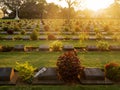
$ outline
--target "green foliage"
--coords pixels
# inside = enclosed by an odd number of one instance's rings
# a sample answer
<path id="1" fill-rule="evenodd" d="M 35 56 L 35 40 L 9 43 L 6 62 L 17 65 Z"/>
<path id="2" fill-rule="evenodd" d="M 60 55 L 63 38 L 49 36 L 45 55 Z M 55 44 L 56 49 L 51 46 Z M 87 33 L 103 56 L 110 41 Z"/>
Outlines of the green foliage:
<path id="1" fill-rule="evenodd" d="M 71 52 L 67 52 L 60 56 L 57 61 L 57 69 L 60 76 L 64 81 L 69 81 L 67 82 L 73 81 L 77 79 L 79 74 L 81 70 L 81 67 L 79 59 L 76 54 L 76 52 L 75 52 L 69 51 Z"/>
<path id="2" fill-rule="evenodd" d="M 70 31 L 70 27 L 69 26 L 65 26 L 63 31 L 65 32 L 69 32 Z"/>
<path id="3" fill-rule="evenodd" d="M 109 63 L 105 65 L 105 71 L 106 77 L 114 81 L 120 81 L 120 65 L 116 63 Z"/>
<path id="4" fill-rule="evenodd" d="M 26 33 L 25 29 L 24 31 L 23 29 L 21 32 L 21 35 L 25 35 Z"/>
<path id="5" fill-rule="evenodd" d="M 79 32 L 80 31 L 80 27 L 78 26 L 75 27 L 75 32 Z"/>
<path id="6" fill-rule="evenodd" d="M 83 41 L 87 39 L 88 39 L 88 35 L 85 33 L 81 33 L 79 36 L 80 40 Z"/>
<path id="7" fill-rule="evenodd" d="M 51 50 L 54 51 L 58 51 L 62 50 L 63 45 L 62 42 L 57 40 L 57 41 L 52 42 L 50 45 Z"/>
<path id="8" fill-rule="evenodd" d="M 3 28 L 2 26 L 3 31 L 5 31 L 9 30 L 9 27 L 8 26 L 4 26 Z"/>
<path id="9" fill-rule="evenodd" d="M 23 81 L 28 81 L 33 77 L 34 73 L 34 70 L 37 69 L 32 66 L 27 62 L 24 63 L 20 63 L 16 62 L 16 64 L 15 68 L 19 73 L 20 76 Z"/>
<path id="10" fill-rule="evenodd" d="M 10 45 L 4 45 L 6 46 L 2 46 L 2 52 L 9 52 L 13 50 L 13 47 L 8 46 Z"/>
<path id="11" fill-rule="evenodd" d="M 103 41 L 99 40 L 101 41 L 97 41 L 97 47 L 101 50 L 109 50 L 109 45 L 107 41 Z"/>
<path id="12" fill-rule="evenodd" d="M 49 25 L 45 25 L 44 28 L 45 31 L 50 31 L 50 29 Z"/>
<path id="13" fill-rule="evenodd" d="M 38 40 L 38 33 L 35 29 L 30 36 L 31 39 L 34 40 Z"/>
<path id="14" fill-rule="evenodd" d="M 54 34 L 50 34 L 49 32 L 48 36 L 48 40 L 55 40 L 56 38 Z"/>
<path id="15" fill-rule="evenodd" d="M 96 38 L 99 39 L 103 39 L 103 35 L 99 32 L 96 33 Z"/>

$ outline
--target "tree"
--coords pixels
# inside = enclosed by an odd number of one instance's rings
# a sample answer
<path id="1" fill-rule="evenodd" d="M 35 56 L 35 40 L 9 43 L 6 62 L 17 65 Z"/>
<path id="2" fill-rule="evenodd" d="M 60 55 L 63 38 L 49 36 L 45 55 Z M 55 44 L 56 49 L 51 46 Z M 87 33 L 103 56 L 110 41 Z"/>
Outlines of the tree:
<path id="1" fill-rule="evenodd" d="M 36 11 L 38 10 L 38 12 L 40 12 L 41 13 L 41 18 L 42 18 L 42 13 L 43 13 L 44 6 L 46 4 L 46 0 L 0 0 L 0 3 L 3 3 L 3 6 L 8 8 L 6 8 L 7 10 L 6 11 L 8 11 L 9 8 L 9 11 L 11 11 L 11 13 L 9 13 L 9 17 L 14 18 L 15 17 L 15 13 L 17 9 L 18 11 L 23 8 L 25 9 L 25 6 L 26 8 L 29 9 L 29 7 L 30 7 L 31 9 L 34 9 L 34 8 L 31 8 L 32 6 L 28 5 L 28 3 L 32 4 L 34 6 L 37 7 L 37 10 Z M 31 10 L 29 12 L 31 12 L 32 13 L 32 11 L 34 11 L 34 10 Z M 29 7 L 26 7 L 26 6 L 29 6 Z M 38 5 L 40 6 L 38 7 Z M 39 8 L 39 11 L 38 8 Z M 18 12 L 21 13 L 21 12 Z M 5 10 L 4 11 L 5 11 Z M 25 14 L 26 14 L 26 13 Z M 31 14 L 30 14 L 31 15 Z"/>
<path id="2" fill-rule="evenodd" d="M 115 2 L 106 9 L 107 14 L 111 15 L 113 18 L 120 18 L 120 0 L 115 0 Z"/>
<path id="3" fill-rule="evenodd" d="M 60 7 L 59 6 L 54 4 L 55 3 L 51 3 L 47 4 L 45 8 L 46 12 L 47 12 L 45 16 L 47 17 L 45 18 L 58 18 L 60 13 Z"/>
<path id="4" fill-rule="evenodd" d="M 68 20 L 70 20 L 70 17 L 71 11 L 70 11 L 73 6 L 76 6 L 80 4 L 81 0 L 64 0 L 66 2 L 68 6 L 69 11 L 68 14 Z M 59 0 L 59 1 L 63 1 L 63 0 Z"/>
<path id="5" fill-rule="evenodd" d="M 71 8 L 74 6 L 76 6 L 80 4 L 82 0 L 58 0 L 61 1 L 65 1 L 67 3 L 68 7 L 68 16 L 67 21 L 68 23 L 68 27 L 71 27 L 70 21 L 71 15 Z"/>

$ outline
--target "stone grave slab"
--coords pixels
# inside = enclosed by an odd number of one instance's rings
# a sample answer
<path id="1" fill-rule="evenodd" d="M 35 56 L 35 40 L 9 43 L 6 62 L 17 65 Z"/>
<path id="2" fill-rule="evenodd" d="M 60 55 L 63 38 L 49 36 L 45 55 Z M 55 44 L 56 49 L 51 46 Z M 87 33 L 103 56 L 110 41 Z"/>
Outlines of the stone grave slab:
<path id="1" fill-rule="evenodd" d="M 6 35 L 5 40 L 14 40 L 14 37 L 12 36 L 7 36 Z"/>
<path id="2" fill-rule="evenodd" d="M 111 81 L 106 78 L 105 79 L 105 74 L 104 73 L 101 69 L 97 68 L 84 68 L 82 74 L 83 74 L 80 79 L 81 84 L 91 85 L 95 84 L 96 85 L 106 85 L 113 84 Z"/>
<path id="3" fill-rule="evenodd" d="M 55 35 L 61 34 L 60 33 L 60 32 L 50 32 Z"/>
<path id="4" fill-rule="evenodd" d="M 62 36 L 57 36 L 56 39 L 59 40 L 64 40 L 64 37 Z"/>
<path id="5" fill-rule="evenodd" d="M 97 33 L 95 32 L 89 32 L 88 31 L 89 35 L 95 35 Z"/>
<path id="6" fill-rule="evenodd" d="M 7 32 L 6 31 L 2 31 L 1 33 L 0 31 L 0 34 L 7 34 Z"/>
<path id="7" fill-rule="evenodd" d="M 47 40 L 47 37 L 43 36 L 39 36 L 39 38 L 38 36 L 39 40 Z"/>
<path id="8" fill-rule="evenodd" d="M 78 36 L 74 36 L 73 35 L 72 40 L 80 40 L 80 37 Z"/>
<path id="9" fill-rule="evenodd" d="M 40 45 L 39 47 L 39 51 L 49 51 L 49 46 L 47 45 Z"/>
<path id="10" fill-rule="evenodd" d="M 59 81 L 58 75 L 56 69 L 57 68 L 52 67 L 48 67 L 50 68 L 46 68 L 48 69 L 44 72 L 40 74 L 39 75 L 36 81 L 35 79 L 33 82 L 34 85 L 42 85 L 40 84 L 45 85 L 59 85 L 64 84 L 64 82 L 60 80 Z"/>
<path id="11" fill-rule="evenodd" d="M 25 45 L 19 44 L 14 46 L 14 51 L 26 51 L 26 49 Z"/>
<path id="12" fill-rule="evenodd" d="M 85 48 L 89 51 L 98 51 L 100 49 L 96 46 L 92 45 L 89 45 Z"/>
<path id="13" fill-rule="evenodd" d="M 105 32 L 100 32 L 104 35 L 107 35 L 109 33 Z"/>
<path id="14" fill-rule="evenodd" d="M 70 40 L 72 38 L 68 37 L 64 37 L 65 40 Z"/>
<path id="15" fill-rule="evenodd" d="M 10 67 L 6 67 L 6 68 L 1 67 L 0 70 L 0 85 L 15 85 L 16 83 L 17 78 L 16 77 L 14 71 L 14 69 Z"/>
<path id="16" fill-rule="evenodd" d="M 79 35 L 80 34 L 82 33 L 80 32 L 75 32 L 75 34 Z"/>
<path id="17" fill-rule="evenodd" d="M 61 32 L 66 35 L 71 35 L 73 33 L 71 32 Z"/>
<path id="18" fill-rule="evenodd" d="M 98 38 L 95 36 L 89 36 L 88 39 L 91 40 L 96 40 Z"/>
<path id="19" fill-rule="evenodd" d="M 105 78 L 104 72 L 100 69 L 98 68 L 85 68 L 83 71 L 85 79 L 90 80 L 104 80 Z"/>
<path id="20" fill-rule="evenodd" d="M 120 51 L 120 46 L 116 46 L 114 45 L 113 47 L 113 45 L 108 48 L 111 50 L 116 51 Z"/>
<path id="21" fill-rule="evenodd" d="M 30 36 L 23 36 L 22 39 L 25 40 L 30 40 Z"/>
<path id="22" fill-rule="evenodd" d="M 105 36 L 104 39 L 107 40 L 113 40 L 113 38 L 109 36 Z"/>
<path id="23" fill-rule="evenodd" d="M 14 32 L 15 35 L 19 35 L 21 33 L 19 32 Z"/>
<path id="24" fill-rule="evenodd" d="M 43 32 L 39 32 L 40 35 L 45 35 L 47 33 Z"/>
<path id="25" fill-rule="evenodd" d="M 29 35 L 33 32 L 28 31 L 30 32 L 26 32 L 27 35 Z"/>
<path id="26" fill-rule="evenodd" d="M 73 45 L 64 45 L 63 48 L 63 50 L 67 51 L 74 50 L 74 49 Z"/>

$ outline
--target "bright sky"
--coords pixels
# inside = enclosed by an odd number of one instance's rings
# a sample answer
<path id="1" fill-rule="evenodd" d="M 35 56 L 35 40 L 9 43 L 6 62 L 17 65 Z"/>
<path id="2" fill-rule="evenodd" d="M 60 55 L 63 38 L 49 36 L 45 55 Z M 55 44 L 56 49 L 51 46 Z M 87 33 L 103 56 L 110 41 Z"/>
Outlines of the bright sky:
<path id="1" fill-rule="evenodd" d="M 83 0 L 84 2 L 85 3 L 81 6 L 85 6 L 83 7 L 86 8 L 96 11 L 100 9 L 106 8 L 107 7 L 115 1 L 113 0 Z M 59 0 L 47 0 L 48 3 L 53 2 L 57 4 L 62 6 L 63 7 L 67 7 L 67 3 L 63 0 L 64 1 L 59 2 Z"/>

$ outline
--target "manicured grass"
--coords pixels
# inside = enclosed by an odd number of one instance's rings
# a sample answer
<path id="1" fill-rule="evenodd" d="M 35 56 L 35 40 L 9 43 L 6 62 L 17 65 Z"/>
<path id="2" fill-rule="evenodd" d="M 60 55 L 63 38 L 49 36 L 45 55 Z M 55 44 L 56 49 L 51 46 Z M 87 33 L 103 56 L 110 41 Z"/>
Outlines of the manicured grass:
<path id="1" fill-rule="evenodd" d="M 82 86 L 84 85 L 72 85 L 58 86 L 48 86 L 44 85 L 46 86 L 40 85 L 38 86 L 6 86 L 0 87 L 0 90 L 120 90 L 120 86 L 118 85 L 110 85 L 112 86 L 108 85 L 98 85 L 100 86 L 96 85 L 90 86 L 86 85 Z"/>
<path id="2" fill-rule="evenodd" d="M 0 67 L 7 66 L 14 67 L 16 62 L 18 61 L 19 62 L 23 62 L 27 61 L 31 63 L 34 66 L 38 68 L 39 67 L 44 67 L 42 66 L 51 67 L 55 67 L 56 65 L 57 58 L 64 52 L 0 52 Z M 111 62 L 115 62 L 120 63 L 120 56 L 119 54 L 120 52 L 78 52 L 78 57 L 80 58 L 81 62 L 82 65 L 86 67 L 98 67 L 103 68 L 106 63 Z"/>
<path id="3" fill-rule="evenodd" d="M 6 40 L 7 41 L 3 40 L 5 41 L 0 41 L 0 45 L 8 45 L 13 46 L 17 44 L 23 44 L 27 46 L 38 46 L 42 44 L 45 44 L 50 45 L 50 43 L 51 43 L 56 40 L 44 40 L 32 41 L 33 40 L 26 41 L 20 40 L 20 41 L 18 40 L 14 41 L 10 41 Z M 80 41 L 78 40 L 62 40 L 63 44 L 71 44 L 75 46 L 80 46 Z M 96 40 L 85 40 L 82 45 L 82 46 L 91 45 L 96 45 L 97 41 L 98 40 L 94 41 Z M 120 45 L 120 41 L 116 41 L 108 40 L 108 43 L 111 45 Z"/>

